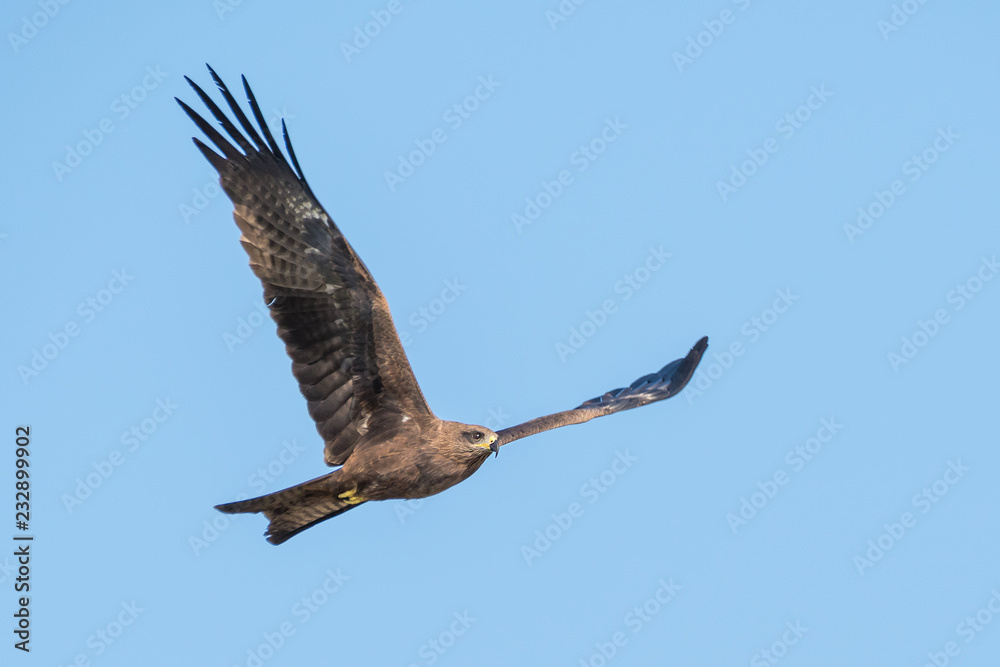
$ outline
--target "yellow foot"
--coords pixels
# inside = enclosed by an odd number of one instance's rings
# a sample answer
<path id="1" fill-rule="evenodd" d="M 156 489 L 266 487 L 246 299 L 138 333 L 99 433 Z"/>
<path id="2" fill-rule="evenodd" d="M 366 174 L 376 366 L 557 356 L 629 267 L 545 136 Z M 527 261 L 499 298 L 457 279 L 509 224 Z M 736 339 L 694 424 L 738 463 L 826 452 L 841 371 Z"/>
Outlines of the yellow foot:
<path id="1" fill-rule="evenodd" d="M 357 495 L 357 488 L 355 487 L 349 491 L 339 494 L 338 498 L 351 505 L 358 504 L 365 502 L 365 499 Z"/>

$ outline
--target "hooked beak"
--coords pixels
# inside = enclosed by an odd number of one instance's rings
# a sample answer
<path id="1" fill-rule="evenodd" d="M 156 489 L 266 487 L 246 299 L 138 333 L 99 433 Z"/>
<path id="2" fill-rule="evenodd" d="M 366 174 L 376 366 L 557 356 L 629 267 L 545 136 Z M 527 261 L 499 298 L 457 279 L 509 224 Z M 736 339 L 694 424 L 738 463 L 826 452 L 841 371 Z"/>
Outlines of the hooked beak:
<path id="1" fill-rule="evenodd" d="M 498 456 L 499 448 L 498 439 L 494 438 L 491 442 L 489 446 L 490 450 L 494 453 L 495 457 Z"/>

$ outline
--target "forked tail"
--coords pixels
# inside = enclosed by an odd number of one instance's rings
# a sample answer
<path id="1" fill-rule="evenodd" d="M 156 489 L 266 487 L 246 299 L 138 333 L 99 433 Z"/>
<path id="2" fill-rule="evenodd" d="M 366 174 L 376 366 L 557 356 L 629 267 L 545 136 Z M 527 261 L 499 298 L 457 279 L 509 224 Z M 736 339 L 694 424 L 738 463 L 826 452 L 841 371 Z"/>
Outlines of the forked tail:
<path id="1" fill-rule="evenodd" d="M 348 511 L 360 503 L 339 498 L 339 494 L 348 490 L 340 488 L 339 470 L 287 489 L 255 498 L 214 506 L 218 510 L 225 513 L 264 513 L 270 522 L 265 534 L 269 542 L 278 545 L 314 525 Z"/>

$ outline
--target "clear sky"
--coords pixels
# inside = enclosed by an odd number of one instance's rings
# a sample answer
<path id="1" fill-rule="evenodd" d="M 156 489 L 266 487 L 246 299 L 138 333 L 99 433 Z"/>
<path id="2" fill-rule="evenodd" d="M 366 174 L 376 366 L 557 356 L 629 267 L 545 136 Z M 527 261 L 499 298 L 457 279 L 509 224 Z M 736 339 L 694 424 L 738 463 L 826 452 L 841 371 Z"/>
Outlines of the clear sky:
<path id="1" fill-rule="evenodd" d="M 998 230 L 997 3 L 776 1 L 435 3 L 406 0 L 327 3 L 197 0 L 154 5 L 16 0 L 4 10 L 5 205 L 0 252 L 7 304 L 2 350 L 3 422 L 10 453 L 18 424 L 31 427 L 31 654 L 13 649 L 14 556 L 0 556 L 3 664 L 62 665 L 753 665 L 995 665 L 1000 651 L 1000 457 L 996 430 L 1000 234 Z M 183 75 L 211 89 L 206 61 L 235 89 L 245 73 L 274 129 L 283 115 L 312 188 L 379 281 L 427 399 L 438 416 L 498 428 L 575 405 L 678 359 L 702 334 L 711 337 L 708 353 L 688 390 L 666 402 L 516 442 L 462 484 L 422 503 L 370 503 L 275 547 L 264 541 L 262 516 L 224 517 L 212 505 L 283 488 L 325 473 L 321 445 L 240 245 L 228 202 L 190 138 L 197 130 L 171 98 L 202 108 Z M 0 473 L 6 541 L 14 534 L 14 456 L 5 455 Z"/>

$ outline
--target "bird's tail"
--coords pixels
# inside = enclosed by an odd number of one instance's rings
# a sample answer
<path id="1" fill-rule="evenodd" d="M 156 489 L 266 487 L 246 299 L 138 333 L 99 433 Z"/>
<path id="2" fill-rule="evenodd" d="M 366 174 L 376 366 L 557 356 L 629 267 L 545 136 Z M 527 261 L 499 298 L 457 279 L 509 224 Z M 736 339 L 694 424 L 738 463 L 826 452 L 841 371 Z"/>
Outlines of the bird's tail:
<path id="1" fill-rule="evenodd" d="M 350 489 L 341 488 L 339 470 L 287 489 L 255 498 L 214 506 L 218 510 L 225 513 L 264 513 L 270 522 L 265 534 L 269 542 L 276 545 L 282 543 L 311 526 L 341 514 L 358 505 L 361 501 L 338 497 Z"/>

